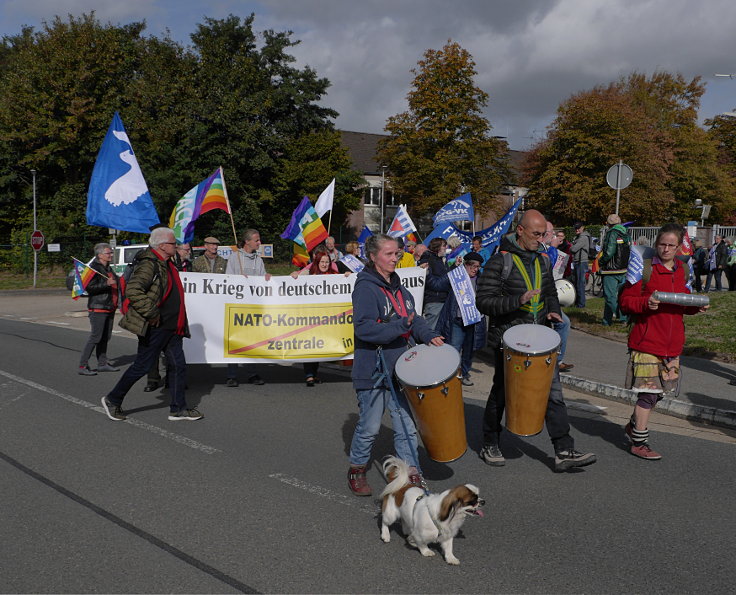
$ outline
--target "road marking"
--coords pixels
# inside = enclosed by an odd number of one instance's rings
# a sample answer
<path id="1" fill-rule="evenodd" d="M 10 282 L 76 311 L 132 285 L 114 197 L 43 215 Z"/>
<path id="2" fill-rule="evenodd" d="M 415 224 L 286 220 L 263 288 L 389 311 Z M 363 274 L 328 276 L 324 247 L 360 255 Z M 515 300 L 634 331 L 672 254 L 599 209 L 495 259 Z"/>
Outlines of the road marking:
<path id="1" fill-rule="evenodd" d="M 42 323 L 55 325 L 70 326 L 71 326 L 70 323 L 55 321 L 42 321 Z"/>
<path id="2" fill-rule="evenodd" d="M 126 423 L 199 451 L 209 455 L 223 451 L 199 442 L 188 437 L 173 433 L 156 426 L 141 421 L 128 418 L 128 419 L 121 423 Z M 107 417 L 105 412 L 101 405 L 95 405 L 86 401 L 61 392 L 54 389 L 14 375 L 10 373 L 0 370 L 0 375 L 16 382 L 57 397 L 72 403 L 102 414 Z"/>
<path id="3" fill-rule="evenodd" d="M 375 517 L 379 511 L 377 506 L 373 505 L 360 504 L 356 497 L 350 497 L 343 494 L 339 494 L 323 487 L 307 483 L 294 477 L 290 477 L 280 473 L 270 474 L 269 478 L 275 479 L 281 482 L 303 490 L 309 493 L 325 498 L 333 502 L 356 509 L 360 511 Z"/>

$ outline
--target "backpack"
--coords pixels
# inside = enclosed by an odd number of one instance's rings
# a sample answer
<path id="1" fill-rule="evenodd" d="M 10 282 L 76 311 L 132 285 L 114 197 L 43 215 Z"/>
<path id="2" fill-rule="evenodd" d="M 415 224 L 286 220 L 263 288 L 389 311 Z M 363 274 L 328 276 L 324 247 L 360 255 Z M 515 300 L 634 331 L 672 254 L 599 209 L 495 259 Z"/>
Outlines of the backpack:
<path id="1" fill-rule="evenodd" d="M 130 301 L 126 295 L 127 285 L 135 270 L 140 262 L 136 255 L 131 263 L 127 264 L 123 272 L 118 281 L 119 285 L 120 297 L 119 301 L 121 313 L 126 314 L 130 306 Z M 153 283 L 157 278 L 159 274 L 157 268 L 151 283 Z"/>

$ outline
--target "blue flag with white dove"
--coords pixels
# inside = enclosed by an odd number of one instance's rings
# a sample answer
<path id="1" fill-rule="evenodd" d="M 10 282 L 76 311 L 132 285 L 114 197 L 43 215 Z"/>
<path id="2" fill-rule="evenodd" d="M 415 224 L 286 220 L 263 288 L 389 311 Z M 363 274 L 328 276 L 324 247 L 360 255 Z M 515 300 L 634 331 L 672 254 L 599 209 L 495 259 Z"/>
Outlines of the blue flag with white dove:
<path id="1" fill-rule="evenodd" d="M 150 227 L 160 222 L 157 212 L 118 112 L 115 113 L 97 157 L 89 186 L 86 215 L 88 224 L 132 232 L 149 233 Z"/>

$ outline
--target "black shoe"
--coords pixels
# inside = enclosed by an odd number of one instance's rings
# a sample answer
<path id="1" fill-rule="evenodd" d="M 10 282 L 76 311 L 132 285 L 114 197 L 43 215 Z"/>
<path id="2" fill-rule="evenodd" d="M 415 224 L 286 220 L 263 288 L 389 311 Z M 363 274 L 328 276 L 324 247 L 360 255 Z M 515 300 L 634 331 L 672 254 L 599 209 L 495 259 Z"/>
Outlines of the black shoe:
<path id="1" fill-rule="evenodd" d="M 733 380 L 730 380 L 728 384 L 734 386 L 736 386 L 736 379 L 731 379 Z"/>
<path id="2" fill-rule="evenodd" d="M 143 388 L 144 392 L 151 392 L 155 390 L 159 387 L 159 382 L 149 381 L 145 387 Z"/>
<path id="3" fill-rule="evenodd" d="M 558 472 L 565 471 L 576 467 L 580 467 L 592 464 L 596 462 L 596 456 L 592 453 L 582 453 L 572 449 L 569 449 L 560 451 L 555 454 L 555 471 Z"/>
<path id="4" fill-rule="evenodd" d="M 201 419 L 204 417 L 198 410 L 194 409 L 186 409 L 175 413 L 171 411 L 167 419 L 170 421 L 178 421 L 182 420 L 191 421 L 196 421 Z"/>
<path id="5" fill-rule="evenodd" d="M 256 385 L 265 385 L 265 381 L 257 374 L 256 374 L 249 376 L 248 383 Z"/>
<path id="6" fill-rule="evenodd" d="M 306 379 L 306 386 L 309 387 L 314 387 L 315 385 L 315 379 L 312 377 Z"/>
<path id="7" fill-rule="evenodd" d="M 239 383 L 237 379 L 233 378 L 228 378 L 226 382 L 226 386 L 229 387 L 238 387 Z"/>

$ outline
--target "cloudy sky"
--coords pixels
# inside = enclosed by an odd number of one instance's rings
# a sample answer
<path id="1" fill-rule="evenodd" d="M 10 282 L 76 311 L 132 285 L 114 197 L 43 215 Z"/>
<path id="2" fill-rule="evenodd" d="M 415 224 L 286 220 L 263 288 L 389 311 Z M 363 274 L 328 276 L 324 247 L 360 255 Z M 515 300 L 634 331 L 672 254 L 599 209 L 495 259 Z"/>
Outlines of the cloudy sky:
<path id="1" fill-rule="evenodd" d="M 46 19 L 95 10 L 99 19 L 117 24 L 146 19 L 149 34 L 159 35 L 168 28 L 174 39 L 187 44 L 191 33 L 204 16 L 222 18 L 230 14 L 244 16 L 255 12 L 255 29 L 291 30 L 302 43 L 293 50 L 299 64 L 308 64 L 333 83 L 324 102 L 341 113 L 335 125 L 342 129 L 382 134 L 387 117 L 406 110 L 406 96 L 413 76 L 411 72 L 427 48 L 440 49 L 450 38 L 469 51 L 476 61 L 477 84 L 491 96 L 486 113 L 497 135 L 508 137 L 511 148 L 522 150 L 544 134 L 560 102 L 579 91 L 610 82 L 633 71 L 649 73 L 659 69 L 681 73 L 688 78 L 701 76 L 708 86 L 701 107 L 700 120 L 736 108 L 736 78 L 715 78 L 714 73 L 736 74 L 736 3 L 732 0 L 414 0 L 102 0 L 0 0 L 0 35 L 16 34 L 24 24 L 38 27 Z"/>

